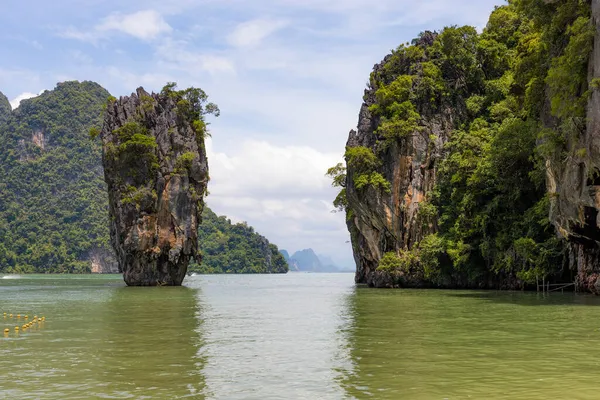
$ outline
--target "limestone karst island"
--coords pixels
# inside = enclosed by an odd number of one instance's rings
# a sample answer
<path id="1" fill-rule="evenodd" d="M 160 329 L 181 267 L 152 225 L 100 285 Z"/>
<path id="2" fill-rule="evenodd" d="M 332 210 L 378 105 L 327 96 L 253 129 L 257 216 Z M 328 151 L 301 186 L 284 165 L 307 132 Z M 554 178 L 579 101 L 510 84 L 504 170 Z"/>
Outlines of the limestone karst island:
<path id="1" fill-rule="evenodd" d="M 151 95 L 139 88 L 136 94 L 119 100 L 110 99 L 100 137 L 103 143 L 103 167 L 109 195 L 109 210 L 111 239 L 125 282 L 129 285 L 149 286 L 160 285 L 180 285 L 186 274 L 190 258 L 198 257 L 198 226 L 204 205 L 203 197 L 206 191 L 209 177 L 204 138 L 207 133 L 203 115 L 211 112 L 218 113 L 218 108 L 210 103 L 205 106 L 206 94 L 199 89 L 192 88 L 182 91 L 175 91 L 174 85 L 167 85 L 159 95 Z"/>
<path id="2" fill-rule="evenodd" d="M 600 335 L 600 0 L 423 0 L 419 2 L 380 0 L 209 2 L 200 0 L 73 2 L 32 1 L 7 3 L 0 14 L 0 366 L 0 398 L 71 399 L 382 399 L 598 399 L 598 361 L 594 354 Z"/>

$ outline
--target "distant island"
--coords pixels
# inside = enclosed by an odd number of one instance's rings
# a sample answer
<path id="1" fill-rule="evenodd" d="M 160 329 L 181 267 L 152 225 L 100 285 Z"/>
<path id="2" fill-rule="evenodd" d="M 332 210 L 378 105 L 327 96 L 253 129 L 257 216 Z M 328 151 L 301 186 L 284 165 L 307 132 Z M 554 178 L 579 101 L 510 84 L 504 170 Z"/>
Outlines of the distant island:
<path id="1" fill-rule="evenodd" d="M 233 224 L 226 216 L 217 216 L 210 208 L 205 207 L 202 223 L 199 228 L 198 239 L 201 246 L 202 260 L 201 264 L 195 263 L 190 265 L 189 271 L 204 274 L 227 273 L 288 273 L 288 262 L 279 251 L 276 245 L 270 243 L 266 238 L 255 232 L 253 228 L 246 223 Z"/>
<path id="2" fill-rule="evenodd" d="M 319 273 L 330 272 L 355 272 L 354 269 L 339 267 L 328 255 L 317 255 L 312 248 L 296 251 L 291 257 L 287 250 L 282 249 L 281 253 L 288 264 L 290 271 L 305 272 L 315 272 Z"/>

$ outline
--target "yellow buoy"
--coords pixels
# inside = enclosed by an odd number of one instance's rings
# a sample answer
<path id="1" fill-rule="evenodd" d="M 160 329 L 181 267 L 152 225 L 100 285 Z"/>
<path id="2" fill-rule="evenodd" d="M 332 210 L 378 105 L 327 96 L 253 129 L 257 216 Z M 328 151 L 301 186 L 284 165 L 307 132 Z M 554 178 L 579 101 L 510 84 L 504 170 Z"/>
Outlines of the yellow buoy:
<path id="1" fill-rule="evenodd" d="M 23 330 L 27 329 L 27 325 L 23 325 L 22 328 Z"/>
<path id="2" fill-rule="evenodd" d="M 5 329 L 4 330 L 5 335 L 6 334 L 9 333 L 9 329 L 7 328 Z"/>
<path id="3" fill-rule="evenodd" d="M 17 318 L 21 318 L 20 314 L 17 314 Z"/>
<path id="4" fill-rule="evenodd" d="M 15 328 L 15 331 L 19 331 L 19 327 L 17 325 Z"/>
<path id="5" fill-rule="evenodd" d="M 10 318 L 14 317 L 13 316 L 13 314 L 10 314 Z"/>
<path id="6" fill-rule="evenodd" d="M 42 317 L 42 321 L 45 321 L 46 320 L 45 317 L 46 316 Z"/>
<path id="7" fill-rule="evenodd" d="M 26 316 L 23 318 L 28 319 L 28 315 L 24 315 Z"/>

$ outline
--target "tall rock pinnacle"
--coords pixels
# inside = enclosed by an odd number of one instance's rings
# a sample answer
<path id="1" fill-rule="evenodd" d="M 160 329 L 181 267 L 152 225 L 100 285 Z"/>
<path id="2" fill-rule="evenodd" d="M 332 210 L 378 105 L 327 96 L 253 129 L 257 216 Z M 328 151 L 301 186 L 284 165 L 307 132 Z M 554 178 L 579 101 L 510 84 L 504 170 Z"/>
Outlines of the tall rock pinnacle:
<path id="1" fill-rule="evenodd" d="M 204 115 L 210 113 L 218 115 L 218 109 L 213 103 L 207 103 L 207 95 L 200 89 L 175 90 L 175 84 L 169 84 L 158 94 L 149 94 L 141 87 L 131 96 L 108 100 L 104 124 L 100 134 L 103 144 L 103 163 L 109 194 L 109 203 L 111 243 L 115 250 L 126 284 L 132 286 L 182 285 L 191 257 L 198 257 L 197 227 L 200 222 L 209 175 L 204 139 L 207 133 Z"/>

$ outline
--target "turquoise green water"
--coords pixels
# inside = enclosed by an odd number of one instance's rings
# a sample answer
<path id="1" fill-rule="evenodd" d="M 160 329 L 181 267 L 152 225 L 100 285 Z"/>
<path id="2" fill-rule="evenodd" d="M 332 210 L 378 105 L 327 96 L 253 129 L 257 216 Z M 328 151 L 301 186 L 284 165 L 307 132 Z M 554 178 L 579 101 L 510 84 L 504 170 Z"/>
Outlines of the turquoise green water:
<path id="1" fill-rule="evenodd" d="M 176 398 L 225 399 L 594 399 L 600 398 L 600 298 L 568 294 L 542 295 L 526 293 L 378 290 L 354 287 L 352 274 L 290 274 L 282 276 L 197 276 L 186 279 L 184 288 L 126 288 L 118 276 L 27 276 L 0 280 L 0 313 L 43 315 L 48 319 L 43 325 L 15 335 L 16 318 L 0 319 L 0 327 L 10 329 L 9 335 L 0 335 L 0 398 L 78 399 L 99 398 L 167 399 Z"/>

